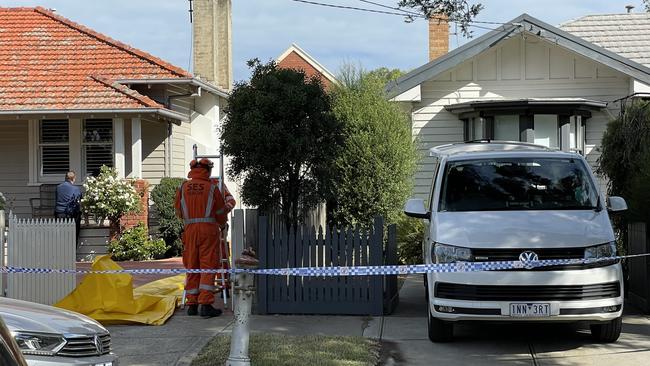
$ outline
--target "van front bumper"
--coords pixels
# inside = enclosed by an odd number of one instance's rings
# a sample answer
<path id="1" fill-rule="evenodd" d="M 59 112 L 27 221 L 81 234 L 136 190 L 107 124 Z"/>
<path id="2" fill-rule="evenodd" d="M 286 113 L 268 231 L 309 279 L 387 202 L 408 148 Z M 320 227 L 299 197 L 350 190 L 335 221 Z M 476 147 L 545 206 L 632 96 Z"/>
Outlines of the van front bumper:
<path id="1" fill-rule="evenodd" d="M 477 320 L 528 321 L 588 321 L 592 322 L 607 321 L 621 316 L 623 309 L 623 286 L 621 265 L 617 263 L 609 266 L 580 270 L 530 271 L 525 270 L 451 273 L 428 273 L 427 278 L 430 311 L 433 317 L 453 321 Z M 511 304 L 534 304 L 549 304 L 549 315 L 541 317 L 516 317 L 510 315 Z"/>

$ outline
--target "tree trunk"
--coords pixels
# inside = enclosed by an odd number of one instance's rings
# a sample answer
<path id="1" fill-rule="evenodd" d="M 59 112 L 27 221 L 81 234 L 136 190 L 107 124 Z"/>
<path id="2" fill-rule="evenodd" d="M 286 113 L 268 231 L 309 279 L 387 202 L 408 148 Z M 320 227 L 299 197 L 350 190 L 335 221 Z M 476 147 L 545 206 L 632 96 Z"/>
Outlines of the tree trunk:
<path id="1" fill-rule="evenodd" d="M 119 219 L 109 219 L 110 226 L 109 229 L 109 237 L 110 241 L 115 240 L 117 240 L 122 232 Z"/>

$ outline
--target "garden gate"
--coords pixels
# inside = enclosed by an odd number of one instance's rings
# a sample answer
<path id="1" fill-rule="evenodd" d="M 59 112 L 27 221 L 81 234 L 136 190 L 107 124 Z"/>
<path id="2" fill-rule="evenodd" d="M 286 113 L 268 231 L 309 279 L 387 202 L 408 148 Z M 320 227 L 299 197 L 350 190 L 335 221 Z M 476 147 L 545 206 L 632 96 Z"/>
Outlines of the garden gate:
<path id="1" fill-rule="evenodd" d="M 277 222 L 270 224 L 268 217 L 260 216 L 258 229 L 259 241 L 258 247 L 261 268 L 319 267 L 340 266 L 373 266 L 387 264 L 397 264 L 396 229 L 395 225 L 390 225 L 387 230 L 388 236 L 386 241 L 384 234 L 384 220 L 377 217 L 371 230 L 356 229 L 318 228 L 302 226 L 295 230 L 287 231 L 285 225 Z M 296 276 L 260 276 L 257 283 L 258 287 L 257 312 L 264 314 L 335 314 L 358 315 L 379 315 L 392 312 L 398 301 L 397 276 L 387 276 L 300 277 Z"/>

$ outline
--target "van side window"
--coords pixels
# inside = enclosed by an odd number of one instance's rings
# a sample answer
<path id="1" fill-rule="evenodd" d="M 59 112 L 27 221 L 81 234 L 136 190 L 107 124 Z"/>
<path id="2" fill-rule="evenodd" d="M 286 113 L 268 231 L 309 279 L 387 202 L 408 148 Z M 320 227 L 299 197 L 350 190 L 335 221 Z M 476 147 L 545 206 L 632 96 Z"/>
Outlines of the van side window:
<path id="1" fill-rule="evenodd" d="M 432 210 L 433 205 L 434 193 L 436 184 L 436 180 L 438 173 L 439 168 L 439 164 L 440 162 L 438 157 L 434 157 L 432 158 L 433 160 L 431 166 L 432 166 L 433 172 L 432 181 L 430 191 L 429 198 L 426 203 L 426 207 L 428 211 Z"/>

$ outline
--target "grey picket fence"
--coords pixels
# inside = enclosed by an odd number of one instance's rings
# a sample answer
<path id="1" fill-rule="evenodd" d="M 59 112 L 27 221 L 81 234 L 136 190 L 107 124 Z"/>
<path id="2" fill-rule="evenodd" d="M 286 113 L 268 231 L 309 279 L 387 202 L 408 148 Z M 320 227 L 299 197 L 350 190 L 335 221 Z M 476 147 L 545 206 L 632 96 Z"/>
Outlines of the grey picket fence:
<path id="1" fill-rule="evenodd" d="M 386 239 L 384 233 L 384 222 L 382 218 L 376 218 L 373 227 L 368 230 L 357 228 L 352 229 L 318 228 L 302 226 L 295 230 L 287 231 L 286 227 L 277 221 L 271 225 L 268 217 L 260 216 L 258 224 L 260 267 L 267 268 L 354 266 L 396 264 L 397 258 L 396 237 L 394 224 L 388 227 Z M 258 280 L 257 312 L 263 314 L 313 314 L 380 315 L 392 312 L 398 301 L 396 276 L 357 276 L 325 277 L 275 276 L 261 276 Z"/>

